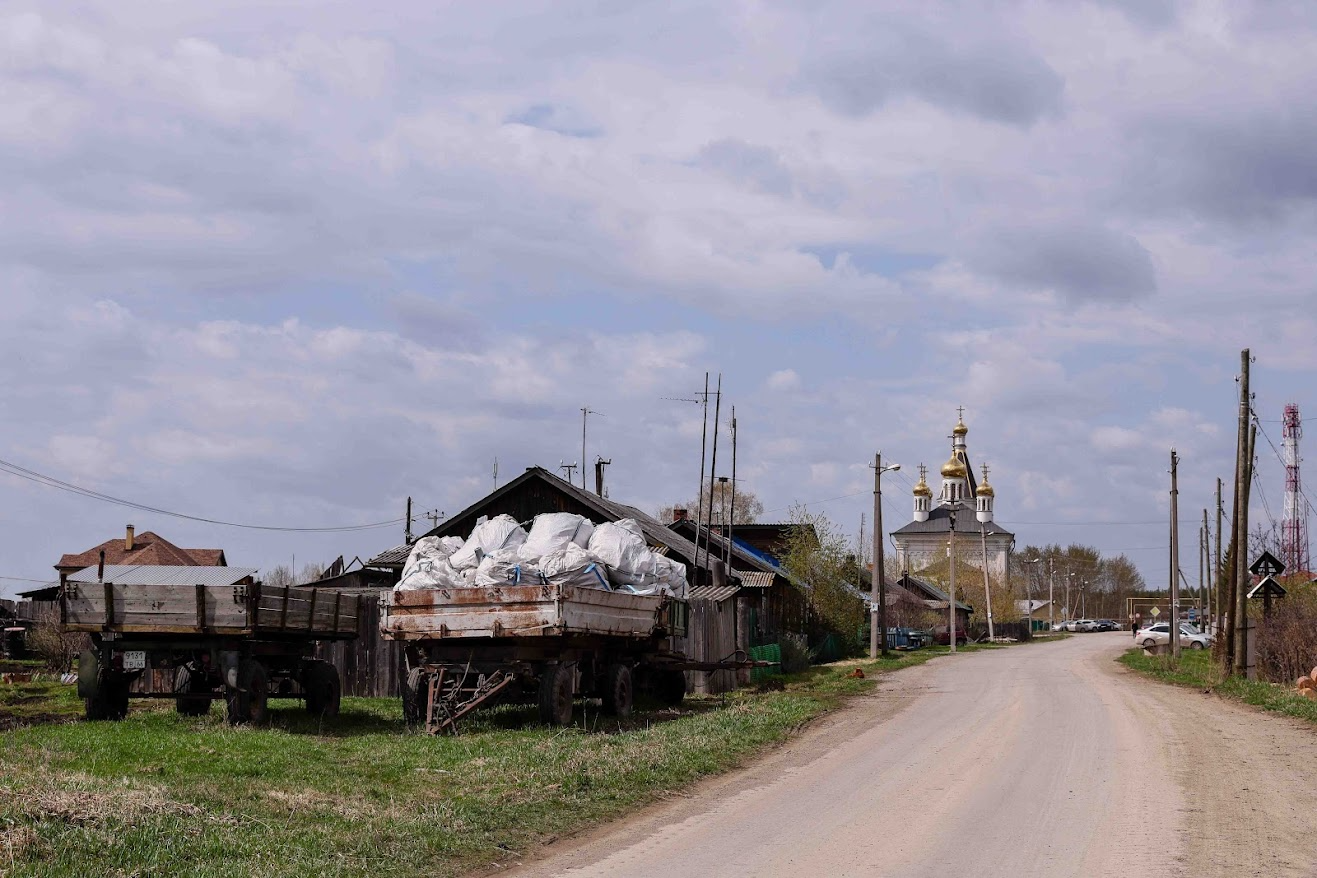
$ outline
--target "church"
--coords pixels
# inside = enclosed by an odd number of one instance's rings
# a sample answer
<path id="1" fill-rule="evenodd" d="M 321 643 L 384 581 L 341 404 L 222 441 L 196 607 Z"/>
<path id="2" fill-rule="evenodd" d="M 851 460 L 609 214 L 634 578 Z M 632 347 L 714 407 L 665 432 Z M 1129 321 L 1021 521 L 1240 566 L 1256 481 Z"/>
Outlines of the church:
<path id="1" fill-rule="evenodd" d="M 947 556 L 950 533 L 953 523 L 957 534 L 957 559 L 981 568 L 985 561 L 983 545 L 986 537 L 986 561 L 990 575 L 1005 579 L 1008 554 L 1013 546 L 1015 536 L 994 522 L 995 491 L 988 481 L 988 466 L 983 465 L 983 482 L 976 481 L 966 443 L 967 429 L 961 408 L 958 423 L 953 427 L 951 457 L 940 469 L 941 483 L 936 506 L 933 502 L 933 493 L 927 482 L 927 467 L 920 465 L 920 480 L 913 490 L 913 521 L 890 534 L 902 569 L 910 573 L 916 573 Z"/>

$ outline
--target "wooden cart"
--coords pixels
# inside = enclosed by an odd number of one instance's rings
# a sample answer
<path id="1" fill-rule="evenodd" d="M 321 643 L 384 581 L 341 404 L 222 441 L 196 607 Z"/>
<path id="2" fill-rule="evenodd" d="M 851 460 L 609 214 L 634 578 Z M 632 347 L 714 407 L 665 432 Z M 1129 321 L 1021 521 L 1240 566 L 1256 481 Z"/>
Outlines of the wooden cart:
<path id="1" fill-rule="evenodd" d="M 224 699 L 229 723 L 263 723 L 268 716 L 267 701 L 271 696 L 303 698 L 310 713 L 328 717 L 338 713 L 341 685 L 336 669 L 310 656 L 315 641 L 355 638 L 359 631 L 359 596 L 309 587 L 269 587 L 255 580 L 255 569 L 220 567 L 113 566 L 74 573 L 60 589 L 61 622 L 65 631 L 90 633 L 93 647 L 80 656 L 78 685 L 88 719 L 120 719 L 127 714 L 129 697 L 174 697 L 178 711 L 188 716 L 208 713 L 212 699 Z"/>

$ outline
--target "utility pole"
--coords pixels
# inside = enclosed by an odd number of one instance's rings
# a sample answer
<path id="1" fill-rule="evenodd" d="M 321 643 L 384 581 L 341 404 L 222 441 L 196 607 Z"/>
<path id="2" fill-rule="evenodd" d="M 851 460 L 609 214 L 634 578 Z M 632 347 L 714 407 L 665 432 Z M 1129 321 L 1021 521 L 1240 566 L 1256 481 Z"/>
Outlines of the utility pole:
<path id="1" fill-rule="evenodd" d="M 881 494 L 881 475 L 886 471 L 896 471 L 900 469 L 900 464 L 882 465 L 881 453 L 876 453 L 874 466 L 875 474 L 874 500 L 873 569 L 871 580 L 871 599 L 877 614 L 875 618 L 871 615 L 870 658 L 876 658 L 880 653 L 885 659 L 889 655 L 887 643 L 887 615 L 884 560 L 884 539 L 882 521 Z M 954 641 L 954 631 L 951 639 Z"/>
<path id="2" fill-rule="evenodd" d="M 989 641 L 992 642 L 995 638 L 992 605 L 991 600 L 986 539 L 986 525 L 981 523 L 982 554 L 986 608 L 988 625 Z M 985 466 L 985 480 L 986 478 L 986 464 Z"/>
<path id="3" fill-rule="evenodd" d="M 704 494 L 707 441 L 709 380 L 709 374 L 706 370 L 704 391 L 702 396 L 703 406 L 703 419 L 701 457 L 700 482 L 696 513 L 695 557 L 693 561 L 697 570 L 692 571 L 694 577 L 691 581 L 699 583 L 699 546 L 702 526 L 704 521 Z"/>
<path id="4" fill-rule="evenodd" d="M 1178 484 L 1177 480 L 1178 456 L 1173 447 L 1171 453 L 1170 524 L 1171 528 L 1170 541 L 1170 593 L 1171 615 L 1169 632 L 1172 655 L 1178 659 L 1180 655 L 1179 621 L 1179 544 L 1178 507 Z"/>
<path id="5" fill-rule="evenodd" d="M 949 652 L 956 653 L 956 623 L 955 600 L 955 567 L 956 563 L 955 542 L 955 528 L 956 514 L 958 503 L 953 502 L 949 516 L 949 540 L 950 570 L 948 609 L 949 617 Z"/>
<path id="6" fill-rule="evenodd" d="M 713 509 L 713 494 L 715 490 L 715 480 L 718 443 L 720 428 L 721 382 L 721 373 L 719 373 L 715 398 L 714 430 L 711 453 L 710 476 L 709 527 L 705 535 L 705 556 L 707 565 L 712 538 L 711 522 Z"/>
<path id="7" fill-rule="evenodd" d="M 732 406 L 732 415 L 730 428 L 732 447 L 732 467 L 730 512 L 726 526 L 726 561 L 728 572 L 732 571 L 732 558 L 733 552 L 732 540 L 736 506 L 737 474 L 737 423 L 734 406 Z"/>
<path id="8" fill-rule="evenodd" d="M 1054 620 L 1054 556 L 1049 556 L 1048 562 L 1049 564 L 1049 575 L 1048 579 L 1049 589 L 1049 601 L 1048 605 L 1049 613 L 1049 633 L 1051 632 L 1055 623 Z"/>
<path id="9" fill-rule="evenodd" d="M 409 496 L 406 503 L 406 515 L 405 538 L 405 543 L 410 546 L 413 542 L 412 527 L 412 498 Z"/>
<path id="10" fill-rule="evenodd" d="M 1250 425 L 1244 468 L 1244 480 L 1242 486 L 1240 537 L 1238 556 L 1238 586 L 1236 595 L 1235 652 L 1234 660 L 1237 673 L 1246 676 L 1248 665 L 1248 585 L 1250 581 L 1250 573 L 1248 569 L 1248 524 L 1257 428 L 1255 423 Z"/>
<path id="11" fill-rule="evenodd" d="M 1208 631 L 1211 617 L 1212 595 L 1210 585 L 1211 564 L 1210 559 L 1210 534 L 1207 509 L 1203 508 L 1203 520 L 1200 532 L 1200 588 L 1204 609 L 1203 631 Z"/>
<path id="12" fill-rule="evenodd" d="M 1222 578 L 1222 531 L 1223 521 L 1222 480 L 1219 476 L 1216 480 L 1216 492 L 1215 496 L 1216 508 L 1215 546 L 1213 583 L 1215 588 L 1216 630 L 1218 637 L 1223 630 L 1224 610 L 1222 599 L 1224 592 L 1224 582 Z"/>
<path id="13" fill-rule="evenodd" d="M 1241 559 L 1246 553 L 1247 530 L 1241 530 L 1240 523 L 1246 517 L 1240 513 L 1245 502 L 1244 495 L 1247 475 L 1245 462 L 1248 451 L 1248 431 L 1250 400 L 1249 383 L 1250 352 L 1245 348 L 1241 353 L 1241 368 L 1239 378 L 1239 412 L 1238 417 L 1235 480 L 1233 502 L 1232 526 L 1228 597 L 1229 601 L 1227 641 L 1228 673 L 1233 673 L 1242 667 L 1243 660 L 1242 651 L 1238 649 L 1240 635 L 1239 594 L 1247 590 L 1243 588 L 1242 571 L 1247 568 Z"/>
<path id="14" fill-rule="evenodd" d="M 580 459 L 581 463 L 582 479 L 582 489 L 587 488 L 586 481 L 585 461 L 587 460 L 586 453 L 586 423 L 589 415 L 593 414 L 600 415 L 601 413 L 591 410 L 587 405 L 580 409 L 583 415 L 582 428 L 582 454 Z M 496 475 L 497 467 L 495 467 L 495 479 Z"/>

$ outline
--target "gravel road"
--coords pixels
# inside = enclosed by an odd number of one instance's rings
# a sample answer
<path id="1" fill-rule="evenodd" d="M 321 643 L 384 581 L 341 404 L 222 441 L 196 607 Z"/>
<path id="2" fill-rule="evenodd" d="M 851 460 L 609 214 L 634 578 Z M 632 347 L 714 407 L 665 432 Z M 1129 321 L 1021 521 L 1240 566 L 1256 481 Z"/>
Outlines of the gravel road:
<path id="1" fill-rule="evenodd" d="M 1112 633 L 944 658 L 884 678 L 877 693 L 856 702 L 744 771 L 704 783 L 681 798 L 544 850 L 544 857 L 503 874 L 610 878 L 838 876 L 1110 876 L 1147 873 L 1191 876 L 1317 876 L 1317 736 L 1311 726 L 1135 676 L 1112 661 L 1130 642 L 1128 636 Z"/>

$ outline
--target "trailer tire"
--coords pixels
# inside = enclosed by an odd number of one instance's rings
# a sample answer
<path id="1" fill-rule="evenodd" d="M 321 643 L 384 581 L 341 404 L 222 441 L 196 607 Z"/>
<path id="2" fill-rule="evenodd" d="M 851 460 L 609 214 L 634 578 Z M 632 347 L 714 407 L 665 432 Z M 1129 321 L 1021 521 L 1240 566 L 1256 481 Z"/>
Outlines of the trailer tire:
<path id="1" fill-rule="evenodd" d="M 426 720 L 426 700 L 423 694 L 428 679 L 423 668 L 418 666 L 409 670 L 402 689 L 403 715 L 405 724 L 410 727 L 416 727 L 422 725 Z"/>
<path id="2" fill-rule="evenodd" d="M 662 704 L 672 707 L 680 705 L 684 699 L 686 692 L 686 680 L 684 672 L 678 670 L 667 669 L 656 672 L 654 682 L 654 695 Z"/>
<path id="3" fill-rule="evenodd" d="M 613 663 L 608 666 L 605 672 L 602 696 L 603 713 L 623 718 L 630 716 L 633 708 L 634 696 L 633 676 L 630 667 L 621 663 Z"/>
<path id="4" fill-rule="evenodd" d="M 268 678 L 264 667 L 258 662 L 249 659 L 241 662 L 238 671 L 238 686 L 227 693 L 226 714 L 227 723 L 234 726 L 248 724 L 256 726 L 263 725 L 268 719 Z"/>
<path id="5" fill-rule="evenodd" d="M 538 704 L 540 721 L 548 725 L 567 726 L 572 722 L 574 675 L 569 664 L 551 663 L 546 665 L 540 681 Z"/>
<path id="6" fill-rule="evenodd" d="M 209 698 L 183 697 L 183 694 L 188 694 L 206 691 L 205 681 L 190 668 L 186 665 L 179 665 L 176 670 L 173 691 L 180 695 L 175 700 L 177 714 L 184 716 L 203 716 L 209 713 L 211 705 Z"/>
<path id="7" fill-rule="evenodd" d="M 322 660 L 313 660 L 307 664 L 304 674 L 304 683 L 305 703 L 308 713 L 317 718 L 333 718 L 339 715 L 341 696 L 341 685 L 337 670 L 330 664 Z"/>

